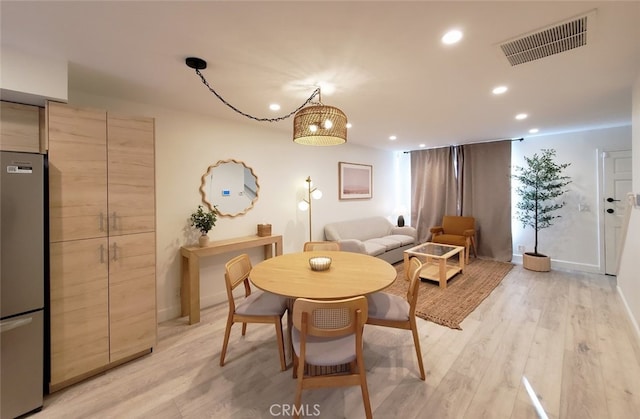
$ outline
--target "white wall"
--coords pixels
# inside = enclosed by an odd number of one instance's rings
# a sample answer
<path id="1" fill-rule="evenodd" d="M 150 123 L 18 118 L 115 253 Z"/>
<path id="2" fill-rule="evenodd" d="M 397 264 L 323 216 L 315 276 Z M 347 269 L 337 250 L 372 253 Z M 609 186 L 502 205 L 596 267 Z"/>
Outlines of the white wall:
<path id="1" fill-rule="evenodd" d="M 619 292 L 635 328 L 637 334 L 640 339 L 640 276 L 637 259 L 640 254 L 640 209 L 637 205 L 631 212 L 626 238 L 622 253 L 619 271 L 617 278 Z M 633 175 L 632 189 L 635 194 L 640 194 L 640 73 L 633 86 L 632 107 L 632 138 L 633 146 L 632 153 Z"/>
<path id="2" fill-rule="evenodd" d="M 43 106 L 47 99 L 63 102 L 67 101 L 68 70 L 66 61 L 58 58 L 46 57 L 34 55 L 3 45 L 0 51 L 0 92 L 3 100 L 39 106 Z"/>
<path id="3" fill-rule="evenodd" d="M 545 148 L 555 148 L 558 163 L 572 163 L 565 172 L 573 181 L 568 187 L 569 191 L 562 199 L 568 204 L 556 213 L 561 217 L 549 228 L 540 231 L 538 235 L 538 251 L 551 257 L 553 267 L 571 269 L 590 272 L 604 273 L 604 261 L 601 254 L 602 203 L 598 196 L 598 187 L 602 176 L 598 151 L 631 150 L 631 126 L 552 135 L 531 137 L 519 142 L 514 142 L 512 146 L 512 165 L 524 166 L 523 156 L 529 156 Z M 521 254 L 518 250 L 518 245 L 525 245 L 525 251 L 533 251 L 534 243 L 534 233 L 532 228 L 523 229 L 521 223 L 515 219 L 517 196 L 512 190 L 512 226 L 514 257 L 515 262 L 521 261 Z M 587 211 L 578 211 L 578 204 L 586 205 Z"/>
<path id="4" fill-rule="evenodd" d="M 259 198 L 253 209 L 243 216 L 232 218 L 220 217 L 209 236 L 214 240 L 255 234 L 257 223 L 271 223 L 273 234 L 283 235 L 285 253 L 299 251 L 308 237 L 308 214 L 298 210 L 297 203 L 302 196 L 306 177 L 311 175 L 314 185 L 323 191 L 322 199 L 313 201 L 313 240 L 323 240 L 323 226 L 329 222 L 374 215 L 391 216 L 395 206 L 395 153 L 348 144 L 332 147 L 313 147 L 297 145 L 291 139 L 290 121 L 285 121 L 280 131 L 267 124 L 240 119 L 235 122 L 214 119 L 209 116 L 189 114 L 111 98 L 90 96 L 80 92 L 71 91 L 69 103 L 79 106 L 88 106 L 137 115 L 155 117 L 156 137 L 157 272 L 159 321 L 179 317 L 180 262 L 179 257 L 179 246 L 196 243 L 198 233 L 188 226 L 188 218 L 201 202 L 199 191 L 201 177 L 210 165 L 222 159 L 233 158 L 244 162 L 255 171 L 260 185 Z M 338 201 L 338 165 L 339 161 L 373 165 L 373 199 L 357 201 Z M 226 300 L 223 272 L 224 263 L 233 255 L 222 255 L 203 260 L 201 272 L 201 306 L 205 307 Z M 248 251 L 254 264 L 261 260 L 261 250 Z M 212 96 L 212 106 L 218 105 L 215 100 Z"/>

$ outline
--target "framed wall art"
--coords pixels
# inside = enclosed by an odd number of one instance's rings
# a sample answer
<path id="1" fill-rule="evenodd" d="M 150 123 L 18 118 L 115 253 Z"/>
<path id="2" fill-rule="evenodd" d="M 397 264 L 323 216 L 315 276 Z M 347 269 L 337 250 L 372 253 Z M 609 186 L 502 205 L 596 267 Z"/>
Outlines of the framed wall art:
<path id="1" fill-rule="evenodd" d="M 372 199 L 372 165 L 350 163 L 344 162 L 339 162 L 339 200 L 362 199 Z"/>

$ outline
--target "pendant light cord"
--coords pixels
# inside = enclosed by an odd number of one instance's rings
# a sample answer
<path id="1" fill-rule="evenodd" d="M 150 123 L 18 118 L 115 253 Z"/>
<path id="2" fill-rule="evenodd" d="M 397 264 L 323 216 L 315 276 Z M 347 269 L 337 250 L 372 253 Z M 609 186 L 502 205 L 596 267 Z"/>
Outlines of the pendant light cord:
<path id="1" fill-rule="evenodd" d="M 202 74 L 199 69 L 196 68 L 195 71 L 197 75 L 201 78 L 202 82 L 209 90 L 212 93 L 222 102 L 227 106 L 236 112 L 248 118 L 261 122 L 278 122 L 286 119 L 290 117 L 296 113 L 304 107 L 314 102 L 311 101 L 317 96 L 320 97 L 320 88 L 316 88 L 312 94 L 303 104 L 293 111 L 283 116 L 274 118 L 262 118 L 256 117 L 247 113 L 243 112 L 229 103 L 219 94 L 211 87 L 205 78 Z"/>

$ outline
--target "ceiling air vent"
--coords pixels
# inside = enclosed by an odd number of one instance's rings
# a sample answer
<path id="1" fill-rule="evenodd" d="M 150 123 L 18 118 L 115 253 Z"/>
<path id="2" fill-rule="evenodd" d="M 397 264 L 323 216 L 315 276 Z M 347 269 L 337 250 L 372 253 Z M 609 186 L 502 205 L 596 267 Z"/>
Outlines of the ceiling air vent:
<path id="1" fill-rule="evenodd" d="M 594 10 L 588 13 L 542 29 L 530 33 L 499 44 L 500 49 L 512 66 L 518 65 L 587 45 L 589 39 L 594 31 L 596 11 Z"/>

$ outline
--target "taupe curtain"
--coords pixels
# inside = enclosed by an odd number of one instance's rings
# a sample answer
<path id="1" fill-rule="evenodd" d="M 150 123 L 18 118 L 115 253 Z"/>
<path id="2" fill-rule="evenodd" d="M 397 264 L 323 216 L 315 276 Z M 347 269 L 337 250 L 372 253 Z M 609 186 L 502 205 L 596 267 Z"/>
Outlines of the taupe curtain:
<path id="1" fill-rule="evenodd" d="M 476 219 L 478 255 L 500 261 L 510 261 L 512 256 L 510 168 L 511 160 L 511 141 L 499 141 L 417 151 L 411 152 L 411 211 L 412 215 L 411 224 L 417 229 L 419 242 L 426 242 L 431 238 L 430 227 L 440 225 L 444 215 L 455 215 L 472 216 Z"/>
<path id="2" fill-rule="evenodd" d="M 510 172 L 511 150 L 511 141 L 492 142 L 464 145 L 458 148 L 459 160 L 460 207 L 462 216 L 473 216 L 476 220 L 478 255 L 488 258 L 501 261 L 510 261 L 512 257 L 511 208 L 511 183 Z"/>
<path id="3" fill-rule="evenodd" d="M 443 214 L 455 214 L 457 210 L 457 197 L 456 176 L 452 162 L 453 147 L 440 148 L 416 151 L 411 151 L 411 177 L 412 181 L 411 190 L 411 225 L 416 227 L 419 241 L 426 242 L 430 237 L 430 228 L 441 223 Z"/>

